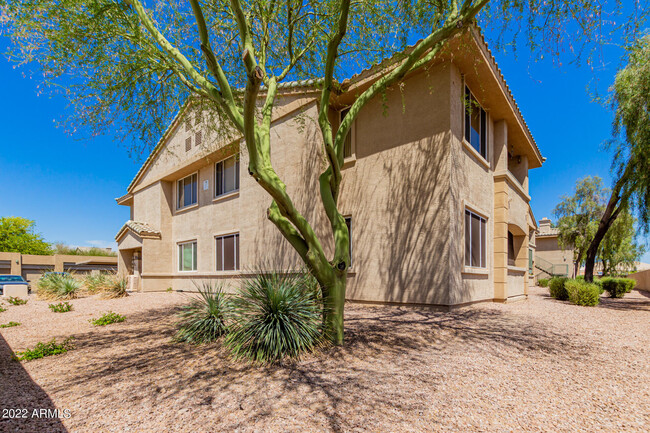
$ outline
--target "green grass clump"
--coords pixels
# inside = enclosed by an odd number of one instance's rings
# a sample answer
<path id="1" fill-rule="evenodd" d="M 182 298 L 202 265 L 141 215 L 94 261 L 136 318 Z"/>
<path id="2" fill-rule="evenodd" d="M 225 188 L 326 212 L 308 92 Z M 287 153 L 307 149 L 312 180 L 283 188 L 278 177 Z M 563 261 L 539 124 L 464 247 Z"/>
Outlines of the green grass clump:
<path id="1" fill-rule="evenodd" d="M 600 292 L 598 285 L 592 283 L 584 282 L 584 280 L 568 280 L 565 284 L 569 302 L 575 305 L 588 306 L 595 306 L 599 304 Z"/>
<path id="2" fill-rule="evenodd" d="M 90 321 L 93 325 L 98 326 L 104 326 L 109 324 L 122 322 L 125 320 L 125 316 L 109 311 L 97 319 L 91 319 Z"/>
<path id="3" fill-rule="evenodd" d="M 194 283 L 197 288 L 199 294 L 199 298 L 193 298 L 189 305 L 184 306 L 182 311 L 178 314 L 179 320 L 177 324 L 178 329 L 173 340 L 180 342 L 187 342 L 193 344 L 200 344 L 214 342 L 227 333 L 227 329 L 226 321 L 231 309 L 231 306 L 226 294 L 219 285 L 214 285 L 210 282 L 205 282 L 200 285 Z"/>
<path id="4" fill-rule="evenodd" d="M 11 321 L 6 324 L 4 324 L 0 325 L 0 328 L 6 328 L 18 326 L 21 324 L 19 322 L 15 322 Z"/>
<path id="5" fill-rule="evenodd" d="M 85 276 L 83 281 L 83 285 L 88 293 L 93 294 L 103 291 L 108 287 L 111 281 L 112 275 L 105 272 L 101 272 L 96 274 L 89 274 Z"/>
<path id="6" fill-rule="evenodd" d="M 118 275 L 112 277 L 109 284 L 105 289 L 103 293 L 103 296 L 110 299 L 124 297 L 128 296 L 127 290 L 128 284 L 128 279 L 124 276 L 116 276 Z"/>
<path id="7" fill-rule="evenodd" d="M 67 302 L 62 302 L 55 304 L 51 304 L 47 305 L 52 312 L 61 313 L 72 311 L 73 307 L 70 303 L 66 301 Z"/>
<path id="8" fill-rule="evenodd" d="M 28 301 L 24 299 L 16 297 L 9 297 L 7 300 L 8 303 L 15 306 L 22 305 L 26 304 Z"/>
<path id="9" fill-rule="evenodd" d="M 68 274 L 63 274 L 52 273 L 42 276 L 37 283 L 39 297 L 46 299 L 75 299 L 82 286 L 82 283 L 73 276 Z"/>
<path id="10" fill-rule="evenodd" d="M 18 352 L 13 356 L 17 360 L 22 360 L 27 361 L 64 353 L 74 348 L 72 341 L 74 337 L 69 337 L 60 344 L 57 344 L 54 338 L 50 341 L 46 343 L 39 342 L 34 348 L 22 352 Z"/>
<path id="11" fill-rule="evenodd" d="M 262 273 L 246 281 L 233 300 L 233 322 L 230 328 L 230 332 L 226 337 L 226 344 L 236 359 L 246 359 L 255 363 L 271 363 L 287 357 L 298 358 L 303 354 L 311 351 L 323 342 L 322 321 L 322 306 L 320 292 L 314 278 L 309 273 L 291 274 L 279 272 Z"/>
<path id="12" fill-rule="evenodd" d="M 548 287 L 549 281 L 549 279 L 543 278 L 542 278 L 538 280 L 538 285 L 543 288 Z"/>
<path id="13" fill-rule="evenodd" d="M 564 284 L 569 280 L 565 277 L 553 277 L 549 283 L 549 290 L 550 296 L 556 299 L 561 300 L 568 300 L 568 294 Z"/>
<path id="14" fill-rule="evenodd" d="M 7 310 L 7 309 L 0 305 L 0 313 L 1 313 Z"/>

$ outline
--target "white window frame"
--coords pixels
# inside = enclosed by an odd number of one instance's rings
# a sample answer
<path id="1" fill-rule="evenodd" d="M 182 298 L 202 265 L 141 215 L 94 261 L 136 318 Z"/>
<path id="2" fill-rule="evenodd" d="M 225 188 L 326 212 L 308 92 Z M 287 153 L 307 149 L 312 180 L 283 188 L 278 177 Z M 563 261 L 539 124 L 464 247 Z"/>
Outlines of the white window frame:
<path id="1" fill-rule="evenodd" d="M 487 231 L 488 227 L 487 222 L 488 222 L 487 218 L 468 207 L 465 207 L 463 214 L 463 234 L 467 233 L 467 230 L 465 226 L 466 222 L 465 214 L 470 213 L 470 224 L 471 224 L 473 214 L 479 218 L 479 226 L 480 230 L 485 230 L 485 236 L 481 236 L 479 235 L 479 266 L 474 266 L 471 259 L 472 253 L 472 231 L 470 226 L 469 233 L 470 238 L 469 243 L 470 248 L 469 255 L 469 266 L 466 262 L 468 252 L 465 247 L 466 243 L 466 239 L 464 238 L 463 248 L 464 250 L 463 266 L 476 269 L 487 269 L 488 254 L 487 247 L 488 240 Z M 485 263 L 482 263 L 483 256 L 481 253 L 485 248 Z M 485 238 L 485 245 L 483 245 L 483 237 Z M 482 220 L 484 224 L 480 224 Z"/>
<path id="2" fill-rule="evenodd" d="M 196 239 L 192 239 L 194 240 L 185 241 L 177 243 L 177 249 L 178 271 L 181 272 L 196 272 L 198 268 L 198 243 Z M 183 265 L 183 247 L 189 244 L 193 244 L 192 253 L 192 267 L 195 269 L 186 270 L 182 269 Z"/>
<path id="3" fill-rule="evenodd" d="M 462 139 L 464 143 L 486 162 L 489 163 L 490 153 L 489 126 L 490 113 L 482 106 L 469 87 L 466 83 L 463 76 L 462 85 L 462 99 L 463 107 L 462 126 L 463 134 Z M 470 96 L 474 98 L 479 105 L 480 109 L 485 113 L 485 155 L 482 155 L 480 151 L 480 142 L 479 145 L 479 150 L 477 150 L 472 146 L 471 142 L 467 140 L 466 136 L 467 134 L 466 108 L 467 100 L 467 91 L 469 91 Z M 482 134 L 478 140 L 482 141 Z M 480 125 L 478 129 L 482 129 Z"/>
<path id="4" fill-rule="evenodd" d="M 198 195 L 199 189 L 198 191 L 199 180 L 198 171 L 190 174 L 176 181 L 176 187 L 175 197 L 176 205 L 176 209 L 179 210 L 185 209 L 194 206 L 198 204 Z M 180 206 L 180 201 L 179 184 L 184 181 L 188 178 L 190 178 L 196 174 L 196 201 L 188 205 Z"/>
<path id="5" fill-rule="evenodd" d="M 215 272 L 230 272 L 239 271 L 241 268 L 241 262 L 239 242 L 240 242 L 240 232 L 230 232 L 228 233 L 220 234 L 214 236 L 215 256 L 214 255 L 215 263 Z M 225 252 L 223 239 L 231 236 L 235 236 L 236 240 L 234 243 L 234 253 L 235 269 L 230 269 L 226 270 L 222 268 L 224 268 Z M 221 248 L 221 269 L 218 269 L 217 258 L 218 260 L 218 255 L 216 250 L 217 246 L 217 239 L 222 239 Z"/>
<path id="6" fill-rule="evenodd" d="M 238 192 L 240 187 L 240 162 L 239 153 L 228 157 L 216 162 L 214 165 L 214 174 L 213 178 L 214 186 L 214 198 L 219 198 L 231 194 Z M 217 188 L 218 183 L 217 180 L 217 173 L 218 175 L 217 165 L 221 163 L 223 167 L 223 163 L 231 158 L 235 158 L 236 166 L 235 172 L 236 178 L 235 177 L 236 188 L 232 190 L 226 192 L 218 193 Z M 224 184 L 222 178 L 222 185 Z M 222 168 L 222 174 L 224 172 Z"/>

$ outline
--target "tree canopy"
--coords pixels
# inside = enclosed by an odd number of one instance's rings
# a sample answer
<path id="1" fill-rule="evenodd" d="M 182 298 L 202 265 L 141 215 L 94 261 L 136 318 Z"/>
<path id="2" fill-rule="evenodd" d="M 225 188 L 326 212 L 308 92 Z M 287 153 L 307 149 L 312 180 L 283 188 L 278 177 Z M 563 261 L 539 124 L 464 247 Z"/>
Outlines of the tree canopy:
<path id="1" fill-rule="evenodd" d="M 636 262 L 642 256 L 645 251 L 645 247 L 637 242 L 637 219 L 630 213 L 629 209 L 625 209 L 619 216 L 608 231 L 601 244 L 598 254 L 598 260 L 601 262 L 603 275 L 609 275 L 624 274 L 630 271 L 636 271 Z"/>
<path id="2" fill-rule="evenodd" d="M 26 218 L 18 217 L 0 217 L 0 251 L 5 252 L 17 252 L 23 254 L 48 255 L 54 254 L 50 244 L 43 239 L 41 235 L 35 232 L 35 222 Z"/>

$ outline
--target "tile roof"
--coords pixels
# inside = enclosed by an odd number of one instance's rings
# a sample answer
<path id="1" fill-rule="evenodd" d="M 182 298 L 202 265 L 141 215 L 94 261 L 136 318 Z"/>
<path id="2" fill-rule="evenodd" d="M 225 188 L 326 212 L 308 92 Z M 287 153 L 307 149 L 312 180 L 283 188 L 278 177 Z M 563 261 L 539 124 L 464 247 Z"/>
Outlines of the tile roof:
<path id="1" fill-rule="evenodd" d="M 132 231 L 137 235 L 143 238 L 160 238 L 161 236 L 160 231 L 156 230 L 151 226 L 148 223 L 129 220 L 122 226 L 115 238 L 116 240 L 120 238 L 123 233 L 128 230 Z"/>

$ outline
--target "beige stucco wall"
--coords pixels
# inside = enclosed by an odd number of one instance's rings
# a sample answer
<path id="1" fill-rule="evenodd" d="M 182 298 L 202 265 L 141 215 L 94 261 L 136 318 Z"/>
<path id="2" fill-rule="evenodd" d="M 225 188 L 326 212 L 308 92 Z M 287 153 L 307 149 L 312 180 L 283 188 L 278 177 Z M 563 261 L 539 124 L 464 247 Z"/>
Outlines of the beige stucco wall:
<path id="1" fill-rule="evenodd" d="M 631 278 L 637 281 L 636 288 L 637 290 L 641 290 L 650 292 L 650 270 L 646 270 L 627 275 Z"/>
<path id="2" fill-rule="evenodd" d="M 536 245 L 535 256 L 554 264 L 564 264 L 568 266 L 568 274 L 572 276 L 573 268 L 573 250 L 564 250 L 559 247 L 556 236 L 550 237 L 544 237 L 536 236 Z M 550 276 L 539 269 L 535 269 L 535 274 L 542 278 Z"/>

